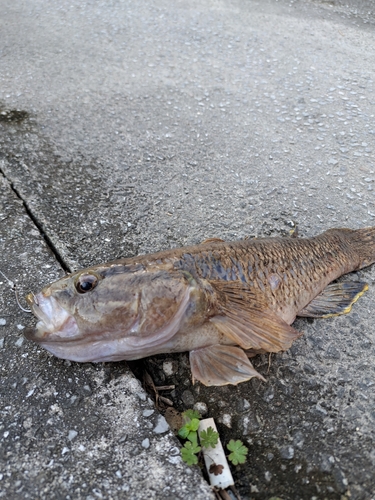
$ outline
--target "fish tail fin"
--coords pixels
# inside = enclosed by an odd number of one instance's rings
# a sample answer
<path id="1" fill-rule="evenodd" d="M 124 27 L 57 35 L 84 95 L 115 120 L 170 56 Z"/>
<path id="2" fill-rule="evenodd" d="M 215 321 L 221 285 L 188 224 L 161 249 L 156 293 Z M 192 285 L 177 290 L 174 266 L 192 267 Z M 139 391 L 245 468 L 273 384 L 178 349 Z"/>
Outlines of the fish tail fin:
<path id="1" fill-rule="evenodd" d="M 350 242 L 352 247 L 359 257 L 359 264 L 357 270 L 363 268 L 375 262 L 375 227 L 368 227 L 361 229 L 352 231 L 350 237 Z"/>

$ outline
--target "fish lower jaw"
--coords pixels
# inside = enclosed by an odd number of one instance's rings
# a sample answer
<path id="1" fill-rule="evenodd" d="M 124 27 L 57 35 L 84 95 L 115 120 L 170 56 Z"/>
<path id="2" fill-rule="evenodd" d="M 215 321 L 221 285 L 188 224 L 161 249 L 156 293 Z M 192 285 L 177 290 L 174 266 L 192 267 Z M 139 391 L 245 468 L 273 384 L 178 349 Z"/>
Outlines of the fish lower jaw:
<path id="1" fill-rule="evenodd" d="M 58 341 L 60 342 L 65 340 L 74 340 L 80 338 L 80 333 L 77 324 L 75 320 L 72 316 L 67 316 L 61 324 L 56 325 L 56 323 L 47 325 L 43 320 L 37 322 L 35 329 L 31 330 L 29 329 L 25 337 L 29 339 L 39 343 L 48 342 L 52 343 Z"/>

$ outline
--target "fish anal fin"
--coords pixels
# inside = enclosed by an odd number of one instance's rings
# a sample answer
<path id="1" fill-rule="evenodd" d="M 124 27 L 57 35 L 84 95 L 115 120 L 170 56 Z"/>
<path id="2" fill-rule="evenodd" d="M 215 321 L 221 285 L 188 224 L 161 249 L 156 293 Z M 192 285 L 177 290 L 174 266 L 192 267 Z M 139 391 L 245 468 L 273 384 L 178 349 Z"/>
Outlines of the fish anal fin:
<path id="1" fill-rule="evenodd" d="M 235 385 L 255 377 L 265 381 L 265 380 L 254 368 L 243 350 L 237 347 L 219 344 L 192 350 L 190 353 L 190 363 L 192 372 L 193 380 L 197 380 L 207 386 L 221 386 L 230 384 Z"/>
<path id="2" fill-rule="evenodd" d="M 337 283 L 333 283 L 329 285 L 303 309 L 296 314 L 301 317 L 324 318 L 345 314 L 350 312 L 353 304 L 357 301 L 359 297 L 363 295 L 366 290 L 368 290 L 368 284 L 363 282 L 344 281 Z"/>
<path id="3" fill-rule="evenodd" d="M 289 325 L 274 312 L 270 310 L 263 296 L 239 282 L 228 282 L 224 284 L 211 282 L 212 286 L 218 291 L 218 314 L 209 319 L 218 329 L 225 336 L 245 350 L 253 349 L 257 351 L 270 352 L 277 352 L 289 349 L 293 342 L 302 334 Z"/>
<path id="4" fill-rule="evenodd" d="M 226 241 L 220 238 L 212 237 L 214 238 L 209 238 L 204 240 L 201 244 L 208 244 L 216 242 L 224 242 Z"/>

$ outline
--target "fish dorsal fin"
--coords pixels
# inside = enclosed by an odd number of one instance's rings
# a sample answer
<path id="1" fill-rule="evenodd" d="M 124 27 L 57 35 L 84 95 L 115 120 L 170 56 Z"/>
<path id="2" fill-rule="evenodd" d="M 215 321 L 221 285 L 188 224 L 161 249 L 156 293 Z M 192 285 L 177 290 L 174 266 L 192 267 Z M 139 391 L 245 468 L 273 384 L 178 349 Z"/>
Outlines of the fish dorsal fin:
<path id="1" fill-rule="evenodd" d="M 212 237 L 214 238 L 209 238 L 204 240 L 201 244 L 208 244 L 216 242 L 224 242 L 226 241 L 220 238 Z"/>
<path id="2" fill-rule="evenodd" d="M 255 377 L 265 380 L 253 367 L 243 350 L 237 347 L 225 345 L 214 345 L 197 349 L 190 351 L 190 363 L 193 377 L 193 381 L 198 380 L 206 386 L 221 386 L 231 384 L 235 385 Z"/>
<path id="3" fill-rule="evenodd" d="M 288 349 L 297 338 L 303 335 L 289 325 L 274 312 L 269 310 L 264 298 L 250 288 L 246 287 L 240 282 L 217 282 L 210 282 L 213 288 L 217 290 L 219 303 L 218 314 L 209 319 L 220 332 L 244 349 L 263 350 L 267 352 L 277 352 Z"/>
<path id="4" fill-rule="evenodd" d="M 363 282 L 344 281 L 339 283 L 331 283 L 303 309 L 296 315 L 306 317 L 325 318 L 349 313 L 353 305 L 358 299 L 368 288 L 368 284 Z"/>

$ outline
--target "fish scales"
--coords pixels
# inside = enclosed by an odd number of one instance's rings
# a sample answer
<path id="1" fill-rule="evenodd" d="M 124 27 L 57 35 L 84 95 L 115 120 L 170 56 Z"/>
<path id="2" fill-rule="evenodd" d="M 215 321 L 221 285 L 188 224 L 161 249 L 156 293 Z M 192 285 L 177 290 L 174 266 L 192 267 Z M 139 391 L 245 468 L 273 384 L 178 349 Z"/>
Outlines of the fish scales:
<path id="1" fill-rule="evenodd" d="M 36 328 L 26 330 L 25 336 L 39 344 L 57 356 L 75 361 L 111 361 L 137 359 L 158 353 L 189 351 L 193 378 L 207 385 L 237 384 L 253 377 L 263 378 L 251 365 L 248 356 L 261 352 L 277 352 L 288 349 L 301 334 L 291 326 L 296 316 L 313 317 L 326 317 L 349 312 L 353 304 L 368 287 L 366 283 L 351 280 L 333 281 L 342 275 L 369 265 L 375 261 L 375 228 L 365 228 L 360 230 L 333 229 L 313 238 L 264 238 L 233 242 L 211 239 L 199 245 L 163 251 L 153 254 L 123 259 L 99 265 L 73 273 L 46 287 L 36 295 L 30 294 L 27 299 L 34 313 L 39 318 Z"/>
<path id="2" fill-rule="evenodd" d="M 269 304 L 280 309 L 290 306 L 292 301 L 296 312 L 308 303 L 311 294 L 320 292 L 330 282 L 348 271 L 351 262 L 355 261 L 347 242 L 336 235 L 325 233 L 319 237 L 307 240 L 291 238 L 266 238 L 260 241 L 256 239 L 228 244 L 218 243 L 211 243 L 208 248 L 203 250 L 198 247 L 193 247 L 187 252 L 181 255 L 180 259 L 176 256 L 175 268 L 192 272 L 196 276 L 210 280 L 222 279 L 228 281 L 239 280 L 256 288 L 265 295 Z M 272 276 L 280 277 L 278 286 L 272 287 Z M 167 254 L 164 258 L 168 260 L 172 257 Z"/>

